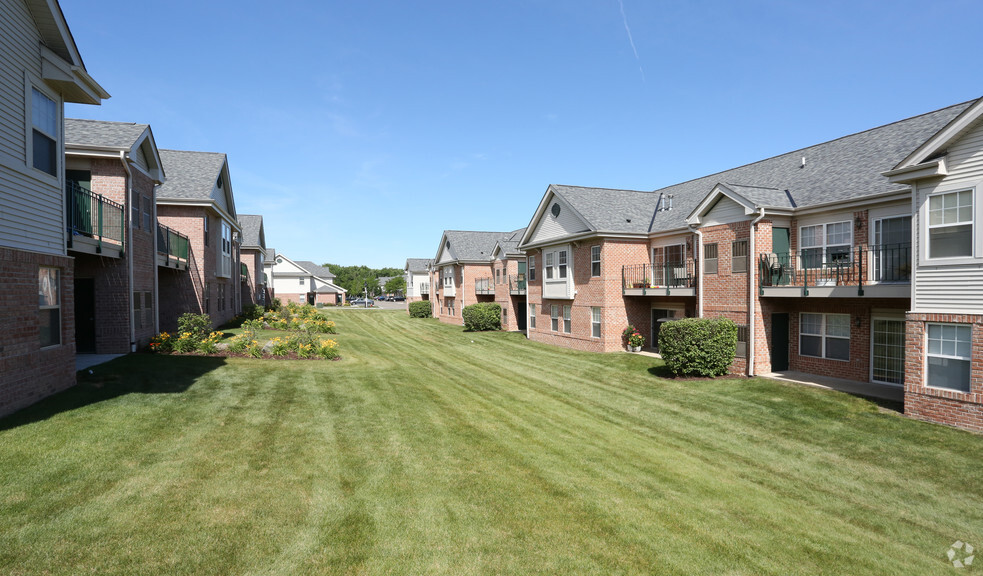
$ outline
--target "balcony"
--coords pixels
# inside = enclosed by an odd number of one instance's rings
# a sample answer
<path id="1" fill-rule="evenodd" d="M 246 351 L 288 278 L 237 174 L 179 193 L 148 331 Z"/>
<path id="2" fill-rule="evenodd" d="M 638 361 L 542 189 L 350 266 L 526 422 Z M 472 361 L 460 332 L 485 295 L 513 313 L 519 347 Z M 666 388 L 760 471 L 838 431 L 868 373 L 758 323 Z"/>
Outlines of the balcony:
<path id="1" fill-rule="evenodd" d="M 419 289 L 419 295 L 429 295 L 430 291 L 430 284 L 428 283 L 422 283 L 418 285 Z"/>
<path id="2" fill-rule="evenodd" d="M 759 294 L 763 296 L 786 297 L 857 297 L 910 298 L 911 288 L 911 247 L 909 243 L 884 245 L 862 246 L 836 253 L 803 250 L 798 253 L 768 253 L 759 255 Z"/>
<path id="3" fill-rule="evenodd" d="M 509 275 L 509 290 L 511 295 L 526 295 L 526 279 L 525 274 Z"/>
<path id="4" fill-rule="evenodd" d="M 71 180 L 66 180 L 66 208 L 68 224 L 68 236 L 67 247 L 74 251 L 113 257 L 122 257 L 123 251 L 124 210 L 122 204 L 108 200 Z"/>
<path id="5" fill-rule="evenodd" d="M 475 295 L 494 295 L 495 291 L 494 278 L 479 278 L 475 280 Z"/>
<path id="6" fill-rule="evenodd" d="M 189 251 L 190 243 L 188 237 L 171 229 L 168 227 L 158 223 L 157 230 L 157 260 L 158 266 L 188 269 Z"/>
<path id="7" fill-rule="evenodd" d="M 696 286 L 695 260 L 683 262 L 625 265 L 622 269 L 622 281 L 623 295 L 628 296 L 696 296 Z"/>

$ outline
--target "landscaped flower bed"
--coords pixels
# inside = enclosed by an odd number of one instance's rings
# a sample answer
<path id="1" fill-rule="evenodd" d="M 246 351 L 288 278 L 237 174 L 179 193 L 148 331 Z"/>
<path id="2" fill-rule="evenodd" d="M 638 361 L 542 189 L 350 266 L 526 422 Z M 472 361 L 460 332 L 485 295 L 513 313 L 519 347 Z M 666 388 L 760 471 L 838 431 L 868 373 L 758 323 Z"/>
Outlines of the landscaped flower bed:
<path id="1" fill-rule="evenodd" d="M 184 314 L 179 320 L 179 330 L 177 334 L 163 332 L 153 337 L 149 347 L 152 352 L 162 354 L 229 356 L 286 359 L 340 359 L 338 341 L 328 338 L 322 338 L 320 334 L 332 334 L 336 332 L 335 323 L 324 318 L 311 306 L 300 306 L 292 304 L 282 310 L 265 312 L 261 318 L 243 321 L 240 334 L 231 335 L 217 331 L 209 331 L 210 321 L 208 315 Z M 288 336 L 263 339 L 257 334 L 272 330 L 289 331 Z"/>

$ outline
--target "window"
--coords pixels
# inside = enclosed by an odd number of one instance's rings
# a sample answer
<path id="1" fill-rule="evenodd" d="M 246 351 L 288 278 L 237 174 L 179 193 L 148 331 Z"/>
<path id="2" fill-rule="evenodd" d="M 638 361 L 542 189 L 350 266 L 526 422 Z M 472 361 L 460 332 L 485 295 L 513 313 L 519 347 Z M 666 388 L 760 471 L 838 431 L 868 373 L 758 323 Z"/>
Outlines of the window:
<path id="1" fill-rule="evenodd" d="M 847 262 L 851 261 L 852 235 L 852 222 L 846 221 L 821 225 L 809 226 L 800 228 L 800 243 L 803 268 L 820 268 L 824 264 Z"/>
<path id="2" fill-rule="evenodd" d="M 55 177 L 58 172 L 58 107 L 56 102 L 37 89 L 32 87 L 32 100 L 31 104 L 32 122 L 32 166 Z"/>
<path id="3" fill-rule="evenodd" d="M 965 392 L 970 392 L 971 336 L 971 327 L 967 325 L 945 324 L 927 324 L 927 384 L 932 387 L 942 388 Z"/>
<path id="4" fill-rule="evenodd" d="M 137 329 L 143 328 L 142 294 L 136 291 L 133 295 L 133 308 L 134 324 Z"/>
<path id="5" fill-rule="evenodd" d="M 749 325 L 737 325 L 737 329 L 736 350 L 735 357 L 742 358 L 747 358 L 747 351 L 749 336 Z"/>
<path id="6" fill-rule="evenodd" d="M 592 337 L 597 338 L 601 337 L 601 307 L 591 307 L 591 333 Z"/>
<path id="7" fill-rule="evenodd" d="M 704 244 L 703 248 L 704 254 L 704 274 L 717 274 L 718 270 L 718 245 L 714 243 L 712 244 Z"/>
<path id="8" fill-rule="evenodd" d="M 154 322 L 153 315 L 153 294 L 151 291 L 143 292 L 144 300 L 144 311 L 145 319 L 144 324 L 148 327 L 152 327 Z"/>
<path id="9" fill-rule="evenodd" d="M 210 306 L 210 284 L 206 282 L 205 287 L 205 313 L 211 313 Z"/>
<path id="10" fill-rule="evenodd" d="M 536 281 L 536 261 L 535 256 L 529 256 L 528 260 L 528 264 L 527 269 L 528 267 L 529 281 Z"/>
<path id="11" fill-rule="evenodd" d="M 563 317 L 564 333 L 571 333 L 572 324 L 571 319 L 571 305 L 563 305 Z"/>
<path id="12" fill-rule="evenodd" d="M 732 243 L 732 256 L 731 273 L 745 273 L 748 269 L 748 240 L 737 240 Z"/>
<path id="13" fill-rule="evenodd" d="M 298 277 L 299 285 L 304 285 L 304 279 L 305 278 L 301 277 L 299 279 Z"/>
<path id="14" fill-rule="evenodd" d="M 152 227 L 152 215 L 151 211 L 152 203 L 151 198 L 147 197 L 143 197 L 143 228 L 147 231 L 151 231 Z"/>
<path id="15" fill-rule="evenodd" d="M 558 270 L 558 277 L 562 279 L 567 277 L 567 250 L 561 250 L 557 252 Z"/>
<path id="16" fill-rule="evenodd" d="M 39 305 L 40 344 L 41 348 L 59 345 L 61 341 L 60 294 L 60 270 L 56 268 L 39 267 L 39 286 L 38 291 Z"/>
<path id="17" fill-rule="evenodd" d="M 204 245 L 207 246 L 209 245 L 209 217 L 206 215 L 203 220 L 203 224 L 204 228 L 203 230 L 204 234 Z"/>
<path id="18" fill-rule="evenodd" d="M 601 246 L 591 246 L 591 277 L 601 277 Z"/>
<path id="19" fill-rule="evenodd" d="M 501 319 L 503 329 L 507 329 L 508 325 L 508 311 L 505 307 L 502 310 L 502 321 Z"/>
<path id="20" fill-rule="evenodd" d="M 555 254 L 552 252 L 548 252 L 544 254 L 545 264 L 545 279 L 549 280 L 553 279 L 554 271 L 553 269 L 554 265 L 554 260 Z"/>
<path id="21" fill-rule="evenodd" d="M 800 317 L 800 355 L 839 360 L 849 360 L 850 336 L 850 316 L 846 314 L 836 314 L 802 313 Z"/>
<path id="22" fill-rule="evenodd" d="M 928 258 L 944 258 L 973 256 L 973 194 L 972 189 L 930 196 L 929 201 L 928 236 Z"/>
<path id="23" fill-rule="evenodd" d="M 501 284 L 501 271 L 500 269 L 496 269 L 496 279 L 495 283 L 497 284 Z"/>
<path id="24" fill-rule="evenodd" d="M 453 287 L 453 267 L 448 267 L 443 269 L 443 283 L 445 287 Z"/>
<path id="25" fill-rule="evenodd" d="M 559 306 L 555 304 L 551 304 L 551 330 L 555 332 L 559 330 L 559 320 L 558 322 L 559 314 Z"/>
<path id="26" fill-rule="evenodd" d="M 529 327 L 534 329 L 536 326 L 536 304 L 529 304 Z"/>
<path id="27" fill-rule="evenodd" d="M 231 228 L 224 220 L 221 224 L 220 266 L 220 275 L 227 277 L 231 276 L 232 260 L 232 233 Z"/>
<path id="28" fill-rule="evenodd" d="M 141 211 L 141 196 L 135 192 L 132 194 L 131 209 L 131 223 L 134 228 L 139 228 L 141 223 L 140 217 Z"/>

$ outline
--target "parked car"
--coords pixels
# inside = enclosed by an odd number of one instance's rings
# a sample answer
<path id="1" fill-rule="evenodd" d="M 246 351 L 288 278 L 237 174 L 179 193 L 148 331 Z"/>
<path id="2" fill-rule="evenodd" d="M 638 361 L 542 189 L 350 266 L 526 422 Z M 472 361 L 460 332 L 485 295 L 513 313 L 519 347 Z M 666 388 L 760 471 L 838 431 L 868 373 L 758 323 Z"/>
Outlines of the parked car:
<path id="1" fill-rule="evenodd" d="M 374 307 L 374 302 L 370 299 L 358 298 L 350 301 L 350 305 L 354 307 L 360 306 L 365 307 Z"/>
<path id="2" fill-rule="evenodd" d="M 401 302 L 405 301 L 405 297 L 403 296 L 391 296 L 387 298 L 387 301 L 392 302 Z"/>
<path id="3" fill-rule="evenodd" d="M 376 297 L 376 300 L 383 301 L 384 301 L 388 298 L 384 295 L 380 295 Z"/>

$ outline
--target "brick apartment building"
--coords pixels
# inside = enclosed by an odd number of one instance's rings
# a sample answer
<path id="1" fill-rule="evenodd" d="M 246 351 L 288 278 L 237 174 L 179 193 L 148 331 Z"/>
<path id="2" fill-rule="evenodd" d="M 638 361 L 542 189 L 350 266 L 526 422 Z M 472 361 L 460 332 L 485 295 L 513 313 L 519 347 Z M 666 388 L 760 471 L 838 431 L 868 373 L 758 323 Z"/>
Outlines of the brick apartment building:
<path id="1" fill-rule="evenodd" d="M 446 323 L 463 325 L 461 313 L 464 307 L 479 302 L 496 302 L 495 270 L 493 253 L 499 241 L 511 239 L 516 235 L 512 232 L 494 232 L 445 230 L 442 235 L 439 246 L 430 270 L 430 298 L 433 302 L 433 316 Z"/>
<path id="2" fill-rule="evenodd" d="M 126 353 L 146 346 L 157 331 L 157 222 L 155 206 L 155 189 L 164 179 L 160 158 L 150 127 L 145 124 L 65 119 L 65 164 L 69 242 L 69 253 L 75 257 L 74 282 L 75 339 L 77 353 Z"/>
<path id="3" fill-rule="evenodd" d="M 423 300 L 429 301 L 430 297 L 430 267 L 432 263 L 432 259 L 408 258 L 404 266 L 406 287 L 406 301 L 407 311 L 410 303 Z"/>
<path id="4" fill-rule="evenodd" d="M 0 69 L 0 135 L 0 295 L 0 320 L 5 328 L 0 334 L 0 415 L 4 415 L 75 384 L 74 262 L 68 251 L 64 148 L 64 102 L 98 105 L 110 95 L 89 76 L 57 1 L 13 0 L 0 6 L 0 54 L 4 64 Z"/>
<path id="5" fill-rule="evenodd" d="M 241 288 L 241 300 L 243 305 L 253 305 L 266 306 L 272 299 L 269 292 L 265 263 L 267 254 L 265 240 L 265 232 L 262 215 L 251 215 L 239 214 L 238 220 L 242 229 L 242 241 L 240 249 L 240 258 L 243 269 Z"/>

